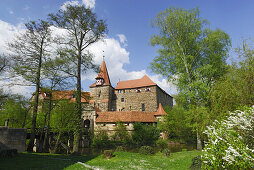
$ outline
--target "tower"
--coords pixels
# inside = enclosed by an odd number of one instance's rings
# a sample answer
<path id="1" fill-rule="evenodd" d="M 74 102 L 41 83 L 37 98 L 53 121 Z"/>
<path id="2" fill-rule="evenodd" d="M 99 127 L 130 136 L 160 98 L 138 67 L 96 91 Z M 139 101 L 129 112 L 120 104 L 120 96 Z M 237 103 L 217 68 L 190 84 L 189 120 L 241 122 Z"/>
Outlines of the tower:
<path id="1" fill-rule="evenodd" d="M 113 108 L 113 101 L 114 89 L 111 85 L 110 80 L 107 69 L 105 61 L 103 61 L 101 65 L 100 70 L 97 77 L 95 78 L 96 80 L 96 82 L 90 86 L 90 94 L 91 98 L 90 103 L 102 111 L 111 111 Z"/>

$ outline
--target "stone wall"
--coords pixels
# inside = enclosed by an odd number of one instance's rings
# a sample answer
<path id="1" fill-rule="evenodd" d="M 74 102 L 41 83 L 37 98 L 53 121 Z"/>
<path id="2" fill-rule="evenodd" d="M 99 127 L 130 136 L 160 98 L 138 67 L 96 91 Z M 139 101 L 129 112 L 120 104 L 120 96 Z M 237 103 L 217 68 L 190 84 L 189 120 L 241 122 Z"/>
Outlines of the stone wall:
<path id="1" fill-rule="evenodd" d="M 26 129 L 20 128 L 14 128 L 4 127 L 0 127 L 0 145 L 1 147 L 5 147 L 9 149 L 17 149 L 19 153 L 20 152 L 24 152 L 25 151 L 26 137 Z"/>
<path id="2" fill-rule="evenodd" d="M 129 89 L 119 90 L 115 90 L 116 100 L 116 111 L 124 111 L 122 110 L 129 111 L 142 111 L 142 104 L 144 104 L 144 108 L 146 112 L 147 111 L 156 112 L 157 110 L 156 91 L 157 93 L 156 88 L 158 86 L 152 86 L 148 87 L 145 87 Z M 146 88 L 148 88 L 151 90 L 147 91 L 146 92 Z M 139 91 L 141 92 L 137 92 L 137 89 L 141 90 Z"/>
<path id="3" fill-rule="evenodd" d="M 160 102 L 162 105 L 163 106 L 167 106 L 167 105 L 172 107 L 173 105 L 173 97 L 167 94 L 167 93 L 157 86 L 156 85 L 157 99 L 157 107 L 155 108 L 158 108 Z"/>
<path id="4" fill-rule="evenodd" d="M 112 105 L 113 91 L 114 91 L 112 87 L 110 86 L 96 86 L 98 87 L 94 87 L 90 88 L 91 100 L 90 102 L 94 104 L 92 105 L 95 106 L 101 110 L 102 111 L 112 111 Z"/>

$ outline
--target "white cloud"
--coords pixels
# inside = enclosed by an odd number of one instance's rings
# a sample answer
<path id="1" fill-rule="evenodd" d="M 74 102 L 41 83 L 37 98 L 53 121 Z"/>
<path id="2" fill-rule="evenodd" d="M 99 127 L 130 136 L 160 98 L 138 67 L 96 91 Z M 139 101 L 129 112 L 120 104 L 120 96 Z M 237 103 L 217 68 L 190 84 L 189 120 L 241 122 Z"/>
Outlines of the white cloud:
<path id="1" fill-rule="evenodd" d="M 122 43 L 124 46 L 125 47 L 127 47 L 127 39 L 125 35 L 123 34 L 117 34 L 117 35 L 119 39 L 121 44 Z"/>
<path id="2" fill-rule="evenodd" d="M 65 11 L 67 6 L 71 5 L 72 6 L 79 6 L 79 4 L 80 6 L 79 1 L 67 1 L 59 8 L 64 11 Z"/>
<path id="3" fill-rule="evenodd" d="M 82 2 L 85 6 L 87 8 L 94 9 L 95 7 L 95 0 L 82 0 Z"/>

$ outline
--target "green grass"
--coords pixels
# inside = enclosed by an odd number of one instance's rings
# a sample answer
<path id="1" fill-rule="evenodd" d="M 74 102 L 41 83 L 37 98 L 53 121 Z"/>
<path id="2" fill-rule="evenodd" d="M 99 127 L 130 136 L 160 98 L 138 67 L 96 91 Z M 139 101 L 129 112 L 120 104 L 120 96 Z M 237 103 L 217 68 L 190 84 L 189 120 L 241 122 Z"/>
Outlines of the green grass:
<path id="1" fill-rule="evenodd" d="M 156 169 L 163 169 L 182 170 L 187 169 L 191 164 L 192 158 L 202 153 L 199 151 L 186 151 L 184 152 L 180 152 L 172 153 L 170 157 L 166 157 L 159 153 L 152 155 L 143 155 L 138 153 L 122 152 L 115 152 L 114 157 L 110 159 L 104 159 L 103 155 L 95 156 L 71 156 L 54 154 L 22 153 L 15 157 L 11 158 L 4 158 L 0 159 L 0 169 L 55 169 L 53 170 L 61 169 L 72 170 L 85 169 L 83 165 L 76 163 L 79 161 L 94 167 L 102 169 Z"/>

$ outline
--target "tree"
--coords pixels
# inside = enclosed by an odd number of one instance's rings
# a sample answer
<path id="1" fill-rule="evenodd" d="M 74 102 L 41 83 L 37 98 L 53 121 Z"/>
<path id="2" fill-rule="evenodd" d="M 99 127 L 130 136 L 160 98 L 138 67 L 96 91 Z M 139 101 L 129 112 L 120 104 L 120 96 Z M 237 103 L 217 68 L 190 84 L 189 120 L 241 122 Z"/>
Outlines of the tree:
<path id="1" fill-rule="evenodd" d="M 149 40 L 152 46 L 160 45 L 161 48 L 158 51 L 159 55 L 155 57 L 151 65 L 153 71 L 167 77 L 170 82 L 173 77 L 178 88 L 180 98 L 183 105 L 187 110 L 204 110 L 196 108 L 197 107 L 209 106 L 208 98 L 207 97 L 213 84 L 222 76 L 226 73 L 226 60 L 229 54 L 227 54 L 230 44 L 229 36 L 224 32 L 218 29 L 213 31 L 207 28 L 207 21 L 199 17 L 199 9 L 194 9 L 188 10 L 176 8 L 169 8 L 158 14 L 154 22 L 154 26 L 159 28 L 159 34 L 154 36 Z M 200 120 L 198 116 L 191 116 L 197 118 L 196 122 L 202 122 L 205 120 Z M 197 112 L 191 111 L 190 113 L 197 114 Z M 200 129 L 195 127 L 196 132 Z"/>
<path id="2" fill-rule="evenodd" d="M 82 111 L 81 102 L 81 72 L 96 66 L 93 63 L 92 56 L 87 49 L 87 47 L 101 39 L 103 37 L 107 30 L 104 20 L 97 20 L 96 16 L 91 10 L 86 8 L 82 5 L 83 6 L 72 6 L 70 5 L 66 7 L 66 10 L 60 10 L 55 14 L 49 14 L 49 18 L 55 25 L 55 26 L 66 30 L 67 34 L 64 38 L 63 36 L 61 42 L 62 46 L 59 50 L 60 56 L 66 61 L 64 66 L 63 71 L 76 78 L 77 83 L 76 86 L 77 90 L 76 99 L 78 107 L 78 111 L 74 116 L 81 118 Z M 77 125 L 76 129 L 74 133 L 74 143 L 73 152 L 79 152 L 79 143 L 81 131 L 81 120 Z"/>
<path id="3" fill-rule="evenodd" d="M 0 75 L 3 73 L 8 66 L 9 64 L 9 62 L 6 56 L 2 55 L 0 55 Z"/>
<path id="4" fill-rule="evenodd" d="M 32 85 L 36 87 L 36 90 L 32 108 L 33 112 L 32 125 L 30 141 L 27 148 L 28 151 L 32 151 L 33 149 L 35 135 L 36 121 L 39 99 L 39 92 L 41 79 L 41 75 L 42 65 L 44 61 L 48 54 L 47 50 L 50 44 L 51 36 L 51 30 L 49 29 L 50 25 L 48 22 L 41 20 L 37 21 L 39 22 L 31 21 L 26 24 L 25 23 L 26 29 L 25 33 L 21 33 L 15 37 L 13 41 L 8 44 L 10 50 L 11 50 L 12 54 L 13 62 L 14 60 L 13 70 L 17 76 L 21 76 L 25 81 Z"/>
<path id="5" fill-rule="evenodd" d="M 51 126 L 56 133 L 57 131 L 58 135 L 57 139 L 54 150 L 55 153 L 58 149 L 58 146 L 61 138 L 64 133 L 67 133 L 73 131 L 75 128 L 75 123 L 77 122 L 76 117 L 73 116 L 74 113 L 77 112 L 77 104 L 75 103 L 71 103 L 67 100 L 68 101 L 62 100 L 64 101 L 61 101 L 57 104 L 52 113 Z"/>

